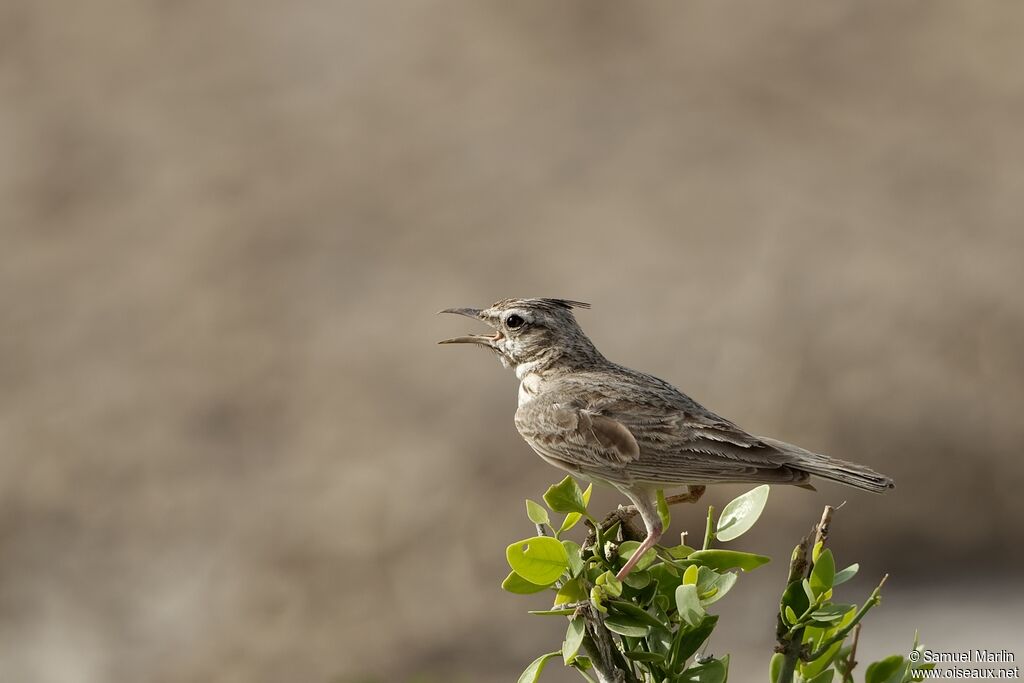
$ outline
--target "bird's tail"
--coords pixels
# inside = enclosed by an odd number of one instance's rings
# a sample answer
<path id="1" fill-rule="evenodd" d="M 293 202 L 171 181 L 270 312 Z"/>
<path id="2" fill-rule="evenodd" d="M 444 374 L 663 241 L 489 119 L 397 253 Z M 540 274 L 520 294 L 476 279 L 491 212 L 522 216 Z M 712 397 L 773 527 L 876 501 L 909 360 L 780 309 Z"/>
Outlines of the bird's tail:
<path id="1" fill-rule="evenodd" d="M 865 466 L 809 451 L 791 444 L 765 437 L 758 437 L 761 441 L 792 457 L 794 466 L 811 474 L 867 491 L 878 493 L 894 488 L 895 484 L 892 479 Z"/>

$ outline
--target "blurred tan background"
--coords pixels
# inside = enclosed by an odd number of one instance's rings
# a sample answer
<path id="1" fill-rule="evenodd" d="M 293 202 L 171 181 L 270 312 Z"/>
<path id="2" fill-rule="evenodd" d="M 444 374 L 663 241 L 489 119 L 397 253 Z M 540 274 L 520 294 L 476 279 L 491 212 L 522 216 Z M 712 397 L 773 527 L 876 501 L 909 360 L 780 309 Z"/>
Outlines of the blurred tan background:
<path id="1" fill-rule="evenodd" d="M 0 680 L 22 682 L 510 681 L 538 653 L 558 647 L 565 624 L 524 614 L 545 600 L 503 595 L 504 545 L 529 533 L 521 503 L 561 477 L 530 452 L 514 431 L 515 379 L 487 355 L 433 343 L 472 328 L 470 321 L 433 315 L 440 307 L 484 305 L 505 296 L 562 296 L 593 302 L 578 318 L 608 357 L 662 376 L 749 429 L 871 465 L 897 478 L 896 493 L 878 498 L 824 484 L 815 492 L 775 489 L 760 527 L 736 544 L 778 558 L 733 591 L 711 651 L 733 653 L 734 680 L 760 680 L 771 651 L 774 603 L 789 550 L 827 504 L 847 501 L 832 531 L 839 562 L 861 561 L 862 579 L 843 594 L 858 601 L 882 572 L 892 572 L 887 601 L 867 619 L 865 658 L 904 650 L 919 625 L 926 643 L 959 648 L 1020 646 L 1024 411 L 1024 41 L 1024 5 L 1009 1 L 833 2 L 257 2 L 4 0 L 0 13 Z M 700 530 L 703 512 L 676 510 L 676 529 Z M 719 505 L 746 487 L 723 487 L 709 497 Z M 576 680 L 553 665 L 545 681 Z"/>

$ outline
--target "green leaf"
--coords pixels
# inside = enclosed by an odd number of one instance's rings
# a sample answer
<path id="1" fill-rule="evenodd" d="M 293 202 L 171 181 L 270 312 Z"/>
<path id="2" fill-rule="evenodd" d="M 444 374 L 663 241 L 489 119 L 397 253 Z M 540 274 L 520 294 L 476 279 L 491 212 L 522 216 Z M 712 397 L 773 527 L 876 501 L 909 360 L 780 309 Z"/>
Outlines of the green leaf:
<path id="1" fill-rule="evenodd" d="M 811 588 L 816 595 L 820 595 L 832 588 L 835 575 L 835 563 L 831 550 L 825 549 L 820 554 L 813 567 L 809 580 Z"/>
<path id="2" fill-rule="evenodd" d="M 607 604 L 610 610 L 618 614 L 629 617 L 637 621 L 645 623 L 653 627 L 660 628 L 667 627 L 657 618 L 645 610 L 629 602 L 622 600 L 610 600 Z"/>
<path id="3" fill-rule="evenodd" d="M 564 642 L 561 650 L 564 662 L 567 666 L 573 663 L 577 656 L 585 635 L 585 621 L 581 616 L 570 620 L 568 626 Z"/>
<path id="4" fill-rule="evenodd" d="M 892 655 L 880 661 L 873 663 L 867 668 L 865 676 L 865 683 L 889 683 L 894 680 L 900 680 L 897 676 L 902 671 L 904 664 L 904 660 L 902 656 L 898 655 Z"/>
<path id="5" fill-rule="evenodd" d="M 618 554 L 620 558 L 627 561 L 633 556 L 640 545 L 639 541 L 627 540 L 619 545 Z M 654 548 L 650 548 L 638 562 L 635 566 L 634 571 L 646 569 L 657 560 L 657 553 Z"/>
<path id="6" fill-rule="evenodd" d="M 812 549 L 811 558 L 812 564 L 817 562 L 818 558 L 824 547 L 824 541 L 822 540 L 816 542 Z"/>
<path id="7" fill-rule="evenodd" d="M 573 666 L 588 682 L 593 683 L 592 679 L 585 675 L 583 672 L 592 668 L 593 664 L 589 657 L 581 655 L 578 655 L 574 661 Z"/>
<path id="8" fill-rule="evenodd" d="M 550 519 L 546 510 L 537 503 L 530 499 L 526 499 L 527 516 L 533 523 L 538 525 L 545 524 L 550 524 Z"/>
<path id="9" fill-rule="evenodd" d="M 638 590 L 645 588 L 651 583 L 652 579 L 650 574 L 646 571 L 637 571 L 635 570 L 622 579 L 625 585 Z"/>
<path id="10" fill-rule="evenodd" d="M 835 634 L 837 630 L 847 625 L 854 618 L 855 610 L 851 610 L 837 622 L 819 622 L 823 626 L 808 626 L 805 631 L 804 642 L 812 650 L 816 650 L 829 638 Z M 809 662 L 802 662 L 798 665 L 801 675 L 808 679 L 812 678 L 828 668 L 833 662 L 843 649 L 843 641 L 832 646 L 819 658 Z M 837 660 L 837 668 L 842 665 Z"/>
<path id="11" fill-rule="evenodd" d="M 676 588 L 675 595 L 676 606 L 680 617 L 685 623 L 692 627 L 698 627 L 706 614 L 700 603 L 696 586 L 692 584 L 684 584 Z"/>
<path id="12" fill-rule="evenodd" d="M 769 669 L 770 683 L 777 683 L 781 672 L 785 657 L 782 653 L 774 653 L 770 661 Z"/>
<path id="13" fill-rule="evenodd" d="M 582 514 L 586 512 L 586 502 L 583 497 L 583 493 L 576 481 L 570 476 L 566 476 L 560 483 L 550 486 L 543 497 L 548 506 L 555 512 L 568 513 L 574 512 Z"/>
<path id="14" fill-rule="evenodd" d="M 796 580 L 789 584 L 783 594 L 780 605 L 784 615 L 787 609 L 792 611 L 796 616 L 790 623 L 795 623 L 798 617 L 806 612 L 810 605 L 810 602 L 806 593 L 803 588 L 803 580 Z"/>
<path id="15" fill-rule="evenodd" d="M 700 567 L 701 578 L 697 582 L 698 591 L 702 606 L 707 606 L 719 600 L 729 592 L 738 579 L 737 574 L 731 572 L 720 574 L 706 567 Z"/>
<path id="16" fill-rule="evenodd" d="M 604 589 L 606 594 L 613 597 L 619 597 L 622 593 L 622 582 L 618 580 L 615 574 L 610 571 L 606 571 L 596 578 L 595 585 Z"/>
<path id="17" fill-rule="evenodd" d="M 560 656 L 561 652 L 552 652 L 540 656 L 532 662 L 520 676 L 517 683 L 536 683 L 539 679 L 540 674 L 547 663 L 552 658 Z"/>
<path id="18" fill-rule="evenodd" d="M 859 564 L 855 563 L 836 573 L 832 582 L 833 586 L 837 586 L 848 581 L 855 576 L 859 569 Z"/>
<path id="19" fill-rule="evenodd" d="M 502 581 L 501 588 L 506 591 L 515 594 L 531 594 L 546 590 L 549 586 L 535 584 L 528 581 L 514 571 L 513 571 Z"/>
<path id="20" fill-rule="evenodd" d="M 569 569 L 570 576 L 575 577 L 580 575 L 584 567 L 584 562 L 581 553 L 581 548 L 578 544 L 570 540 L 562 540 L 561 542 L 566 551 L 568 559 Z"/>
<path id="21" fill-rule="evenodd" d="M 808 579 L 803 579 L 801 582 L 801 586 L 804 592 L 808 599 L 808 604 L 813 604 L 816 600 L 816 596 L 814 591 L 811 587 L 811 585 Z"/>
<path id="22" fill-rule="evenodd" d="M 674 589 L 680 583 L 679 572 L 673 567 L 664 563 L 660 563 L 651 567 L 648 572 L 656 583 L 657 592 L 656 595 L 664 598 L 667 604 L 674 602 Z"/>
<path id="23" fill-rule="evenodd" d="M 700 566 L 694 564 L 687 567 L 683 574 L 682 581 L 683 584 L 691 584 L 696 585 L 698 582 L 699 572 Z"/>
<path id="24" fill-rule="evenodd" d="M 791 625 L 795 625 L 799 622 L 799 618 L 795 611 L 790 606 L 786 606 L 784 609 L 786 623 Z"/>
<path id="25" fill-rule="evenodd" d="M 604 619 L 604 624 L 607 629 L 623 636 L 636 637 L 646 637 L 652 628 L 647 624 L 633 618 L 619 615 L 613 616 L 609 616 Z"/>
<path id="26" fill-rule="evenodd" d="M 625 657 L 633 661 L 644 662 L 652 662 L 659 663 L 664 662 L 665 656 L 656 652 L 634 651 L 628 651 L 623 653 Z"/>
<path id="27" fill-rule="evenodd" d="M 546 586 L 555 582 L 568 567 L 568 558 L 565 547 L 556 539 L 542 536 L 538 536 L 508 545 L 506 552 L 507 561 L 513 570 L 529 582 Z"/>
<path id="28" fill-rule="evenodd" d="M 754 525 L 764 509 L 771 488 L 767 485 L 761 485 L 734 499 L 725 506 L 718 520 L 715 536 L 719 541 L 731 541 L 745 533 Z"/>
<path id="29" fill-rule="evenodd" d="M 817 621 L 826 622 L 831 622 L 841 620 L 846 614 L 855 609 L 855 605 L 843 604 L 827 604 L 811 613 L 811 618 Z"/>
<path id="30" fill-rule="evenodd" d="M 575 614 L 576 610 L 575 608 L 554 608 L 556 609 L 540 610 L 531 610 L 527 612 L 532 615 L 551 616 L 569 616 Z"/>
<path id="31" fill-rule="evenodd" d="M 721 571 L 736 568 L 749 571 L 769 562 L 770 558 L 765 556 L 744 552 L 716 549 L 695 551 L 687 557 L 685 561 L 696 561 L 713 569 Z"/>
<path id="32" fill-rule="evenodd" d="M 702 621 L 698 627 L 692 629 L 680 628 L 673 643 L 672 658 L 673 664 L 680 664 L 684 662 L 696 653 L 708 638 L 715 628 L 719 617 L 715 615 L 707 615 Z"/>
<path id="33" fill-rule="evenodd" d="M 833 678 L 835 673 L 834 669 L 827 669 L 814 676 L 811 678 L 807 679 L 806 683 L 832 683 Z"/>
<path id="34" fill-rule="evenodd" d="M 677 545 L 666 549 L 670 557 L 677 559 L 684 559 L 694 552 L 695 549 L 685 545 Z"/>
<path id="35" fill-rule="evenodd" d="M 582 514 L 577 512 L 570 512 L 565 518 L 559 530 L 559 533 L 570 530 L 579 522 L 582 517 Z M 592 491 L 593 485 L 591 484 L 583 493 L 583 498 L 584 506 L 588 505 Z"/>
<path id="36" fill-rule="evenodd" d="M 630 596 L 630 601 L 641 608 L 644 609 L 652 605 L 658 593 L 659 584 L 653 577 L 650 572 L 642 572 L 641 575 L 646 577 L 647 581 L 647 585 L 640 589 L 635 589 L 635 594 Z"/>
<path id="37" fill-rule="evenodd" d="M 574 603 L 587 599 L 587 594 L 582 586 L 581 581 L 577 578 L 566 581 L 557 591 L 554 602 L 555 606 Z"/>
<path id="38" fill-rule="evenodd" d="M 714 659 L 705 663 L 691 667 L 684 672 L 680 678 L 676 679 L 682 683 L 725 683 L 727 676 L 727 668 L 725 664 L 722 660 Z"/>
<path id="39" fill-rule="evenodd" d="M 662 529 L 666 531 L 669 529 L 671 522 L 671 516 L 668 504 L 663 489 L 657 489 L 657 509 L 662 526 Z"/>

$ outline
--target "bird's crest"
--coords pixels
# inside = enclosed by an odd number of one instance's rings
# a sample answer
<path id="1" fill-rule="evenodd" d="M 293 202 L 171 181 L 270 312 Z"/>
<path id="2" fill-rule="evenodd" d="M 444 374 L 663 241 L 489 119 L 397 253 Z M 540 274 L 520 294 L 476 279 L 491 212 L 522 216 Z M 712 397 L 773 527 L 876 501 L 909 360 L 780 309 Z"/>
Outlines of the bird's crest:
<path id="1" fill-rule="evenodd" d="M 592 308 L 589 303 L 572 300 L 556 298 L 526 298 L 522 299 L 505 299 L 494 304 L 494 308 L 507 308 L 515 305 L 536 308 L 554 310 L 554 309 L 571 310 L 575 308 L 586 309 Z"/>

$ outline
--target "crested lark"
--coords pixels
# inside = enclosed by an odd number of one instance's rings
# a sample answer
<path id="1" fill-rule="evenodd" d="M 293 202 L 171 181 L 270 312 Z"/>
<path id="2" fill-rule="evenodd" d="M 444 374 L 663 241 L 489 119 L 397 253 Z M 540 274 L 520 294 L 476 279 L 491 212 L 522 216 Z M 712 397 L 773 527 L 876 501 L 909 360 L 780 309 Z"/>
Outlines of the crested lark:
<path id="1" fill-rule="evenodd" d="M 892 480 L 864 466 L 818 454 L 781 441 L 752 435 L 708 410 L 665 381 L 606 360 L 580 328 L 571 310 L 590 306 L 570 299 L 505 299 L 486 309 L 459 308 L 442 311 L 475 318 L 494 328 L 493 335 L 468 335 L 439 342 L 478 344 L 495 352 L 504 366 L 513 368 L 521 383 L 515 424 L 522 437 L 547 462 L 582 478 L 614 486 L 632 501 L 646 526 L 647 537 L 618 574 L 620 580 L 629 573 L 645 552 L 656 544 L 664 531 L 657 510 L 657 490 L 686 485 L 692 501 L 698 497 L 706 484 L 737 482 L 791 484 L 810 488 L 811 475 L 879 493 L 893 487 Z"/>

